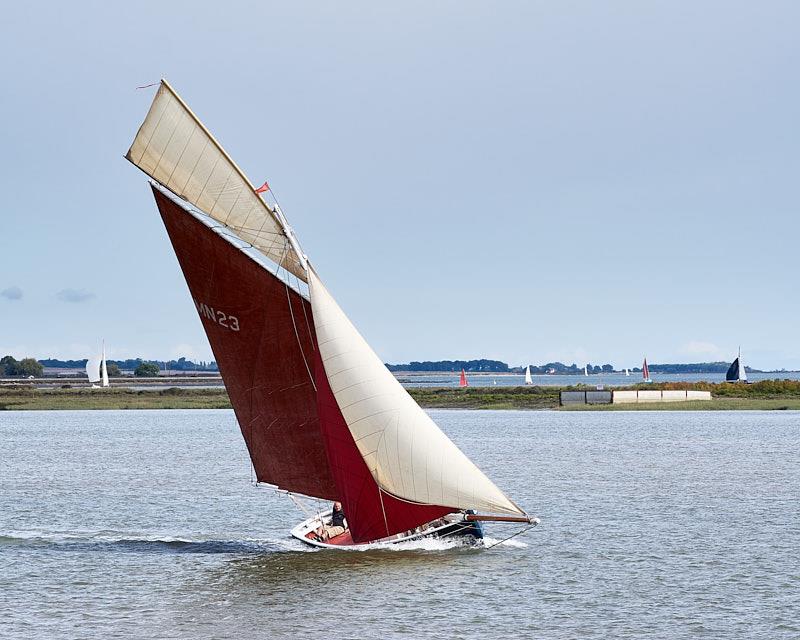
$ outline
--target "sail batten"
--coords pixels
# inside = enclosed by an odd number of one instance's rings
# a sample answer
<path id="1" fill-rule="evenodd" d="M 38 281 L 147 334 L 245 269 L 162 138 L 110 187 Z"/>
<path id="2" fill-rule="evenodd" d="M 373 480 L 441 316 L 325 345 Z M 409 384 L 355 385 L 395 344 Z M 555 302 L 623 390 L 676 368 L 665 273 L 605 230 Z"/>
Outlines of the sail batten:
<path id="1" fill-rule="evenodd" d="M 127 159 L 155 180 L 233 231 L 273 261 L 286 269 L 305 282 L 306 277 L 302 259 L 294 249 L 286 246 L 287 233 L 276 209 L 268 205 L 255 191 L 255 187 L 222 147 L 167 82 L 162 80 L 149 111 L 126 155 Z"/>

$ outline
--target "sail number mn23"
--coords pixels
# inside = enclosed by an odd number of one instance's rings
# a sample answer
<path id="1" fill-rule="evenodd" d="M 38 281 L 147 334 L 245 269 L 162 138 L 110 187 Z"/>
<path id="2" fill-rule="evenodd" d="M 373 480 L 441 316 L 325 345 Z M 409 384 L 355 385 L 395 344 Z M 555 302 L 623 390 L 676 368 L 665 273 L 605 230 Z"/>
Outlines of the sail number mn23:
<path id="1" fill-rule="evenodd" d="M 193 300 L 200 316 L 208 319 L 223 327 L 227 328 L 233 331 L 240 331 L 239 322 L 237 317 L 213 308 L 204 303 Z"/>

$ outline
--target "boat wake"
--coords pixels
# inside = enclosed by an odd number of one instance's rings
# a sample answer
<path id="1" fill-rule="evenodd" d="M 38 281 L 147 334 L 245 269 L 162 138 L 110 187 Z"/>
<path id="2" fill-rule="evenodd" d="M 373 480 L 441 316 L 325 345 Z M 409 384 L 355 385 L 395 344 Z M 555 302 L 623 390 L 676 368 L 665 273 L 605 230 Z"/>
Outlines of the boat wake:
<path id="1" fill-rule="evenodd" d="M 290 552 L 300 552 L 311 553 L 321 551 L 291 538 L 258 538 L 224 539 L 200 536 L 177 536 L 164 533 L 142 533 L 107 530 L 95 531 L 53 531 L 30 530 L 4 532 L 0 533 L 0 548 L 9 546 L 26 547 L 50 547 L 66 551 L 107 551 L 141 553 L 174 553 L 229 554 L 233 555 Z M 463 537 L 443 538 L 430 537 L 387 545 L 378 543 L 354 547 L 347 550 L 358 552 L 381 550 L 393 552 L 414 551 L 482 550 L 490 547 L 527 548 L 527 544 L 517 540 L 502 541 L 487 537 L 480 541 Z"/>
<path id="2" fill-rule="evenodd" d="M 248 554 L 283 552 L 289 551 L 304 552 L 308 550 L 305 545 L 291 539 L 267 538 L 263 539 L 249 538 L 230 540 L 199 536 L 177 536 L 159 533 L 146 534 L 105 530 L 101 531 L 31 531 L 0 532 L 0 548 L 5 546 L 32 547 L 52 547 L 67 551 L 85 551 L 89 550 L 104 551 L 150 553 Z"/>

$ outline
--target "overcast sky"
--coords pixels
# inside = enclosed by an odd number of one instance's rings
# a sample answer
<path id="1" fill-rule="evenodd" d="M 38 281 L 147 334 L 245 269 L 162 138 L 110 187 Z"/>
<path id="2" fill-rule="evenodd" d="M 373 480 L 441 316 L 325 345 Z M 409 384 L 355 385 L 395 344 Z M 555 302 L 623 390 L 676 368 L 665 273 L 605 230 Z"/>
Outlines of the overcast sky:
<path id="1" fill-rule="evenodd" d="M 310 3 L 296 2 L 16 3 L 4 5 L 0 35 L 0 146 L 2 153 L 0 224 L 0 355 L 84 358 L 105 338 L 111 357 L 213 357 L 143 175 L 122 158 L 147 110 L 155 89 L 134 89 L 167 77 L 257 185 L 268 178 L 310 256 L 340 304 L 384 360 L 497 358 L 515 364 L 556 360 L 638 366 L 645 353 L 651 363 L 731 359 L 740 343 L 750 366 L 800 368 L 799 216 L 800 5 L 794 2 L 496 2 Z"/>

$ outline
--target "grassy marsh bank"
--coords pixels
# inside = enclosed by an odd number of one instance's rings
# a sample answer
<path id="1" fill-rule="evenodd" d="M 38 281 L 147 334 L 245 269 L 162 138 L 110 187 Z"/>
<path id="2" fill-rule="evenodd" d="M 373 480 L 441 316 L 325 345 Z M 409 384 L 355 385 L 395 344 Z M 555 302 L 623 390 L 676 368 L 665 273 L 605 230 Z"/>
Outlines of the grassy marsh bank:
<path id="1" fill-rule="evenodd" d="M 39 389 L 25 385 L 0 387 L 0 410 L 133 409 L 222 409 L 231 407 L 225 388 L 171 388 L 156 390 L 135 390 L 120 388 L 97 389 L 83 388 L 55 388 Z M 710 391 L 713 397 L 712 401 L 609 405 L 578 405 L 561 410 L 620 410 L 624 411 L 649 410 L 800 410 L 800 381 L 768 380 L 749 385 L 701 383 L 671 383 L 630 386 L 624 389 L 685 389 Z M 429 408 L 492 409 L 558 409 L 560 388 L 535 386 L 521 387 L 492 387 L 445 388 L 413 388 L 408 391 L 422 407 Z M 591 389 L 595 387 L 573 386 L 570 390 Z"/>
<path id="2" fill-rule="evenodd" d="M 79 388 L 38 389 L 30 387 L 15 386 L 0 388 L 0 410 L 93 410 L 116 409 L 213 409 L 232 408 L 225 388 L 212 389 L 172 388 L 142 391 L 114 388 L 101 389 Z"/>

